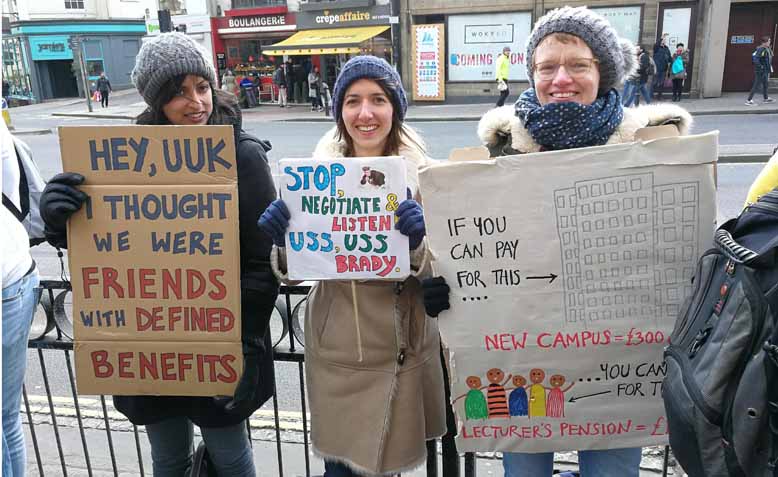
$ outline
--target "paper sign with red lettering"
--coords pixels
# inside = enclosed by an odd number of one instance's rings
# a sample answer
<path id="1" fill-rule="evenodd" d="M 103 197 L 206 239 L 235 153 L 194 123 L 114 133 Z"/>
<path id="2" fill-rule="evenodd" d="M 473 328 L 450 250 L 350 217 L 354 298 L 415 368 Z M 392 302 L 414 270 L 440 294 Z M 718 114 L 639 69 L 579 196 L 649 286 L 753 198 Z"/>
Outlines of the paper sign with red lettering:
<path id="1" fill-rule="evenodd" d="M 450 309 L 440 314 L 439 324 L 448 352 L 452 399 L 457 421 L 457 450 L 535 452 L 636 447 L 666 443 L 668 430 L 661 395 L 664 374 L 663 353 L 683 300 L 691 291 L 691 279 L 697 258 L 711 246 L 716 214 L 714 163 L 717 157 L 716 132 L 697 136 L 666 138 L 652 141 L 503 157 L 488 161 L 459 162 L 432 166 L 419 173 L 433 269 L 450 284 Z"/>
<path id="2" fill-rule="evenodd" d="M 286 159 L 280 161 L 282 176 L 281 196 L 289 208 L 291 218 L 286 237 L 286 253 L 289 278 L 296 280 L 331 279 L 403 279 L 409 275 L 410 269 L 408 238 L 395 229 L 395 212 L 401 202 L 407 198 L 405 161 L 400 157 L 379 157 L 375 158 L 340 158 L 336 160 Z"/>
<path id="3" fill-rule="evenodd" d="M 59 130 L 63 170 L 80 173 L 87 179 L 81 188 L 90 198 L 71 219 L 68 227 L 69 265 L 73 290 L 73 308 L 77 386 L 80 394 L 231 396 L 242 373 L 237 176 L 232 127 L 223 126 L 134 126 L 126 127 L 63 127 Z"/>

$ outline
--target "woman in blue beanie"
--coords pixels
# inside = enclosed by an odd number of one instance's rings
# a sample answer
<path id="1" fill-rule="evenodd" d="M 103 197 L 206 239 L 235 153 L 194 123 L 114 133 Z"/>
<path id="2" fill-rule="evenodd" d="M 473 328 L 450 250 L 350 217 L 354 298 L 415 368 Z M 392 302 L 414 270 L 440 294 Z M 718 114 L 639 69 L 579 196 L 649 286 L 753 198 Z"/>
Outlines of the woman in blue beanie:
<path id="1" fill-rule="evenodd" d="M 158 396 L 114 396 L 113 403 L 135 425 L 145 425 L 151 448 L 154 477 L 180 477 L 188 474 L 192 465 L 193 441 L 193 424 L 199 425 L 212 465 L 220 477 L 254 477 L 255 472 L 246 419 L 274 393 L 274 378 L 272 347 L 268 327 L 278 290 L 278 283 L 270 267 L 269 256 L 272 245 L 270 238 L 256 228 L 255 221 L 276 196 L 266 154 L 271 146 L 241 130 L 241 114 L 234 95 L 216 89 L 214 68 L 204 50 L 187 35 L 179 33 L 165 33 L 145 42 L 138 54 L 131 78 L 148 107 L 137 119 L 137 125 L 229 125 L 233 127 L 237 162 L 240 241 L 241 307 L 241 335 L 243 343 L 244 371 L 233 398 Z M 47 186 L 41 199 L 41 209 L 49 242 L 56 247 L 66 247 L 65 223 L 87 198 L 77 187 L 86 180 L 82 175 L 65 172 L 54 177 Z"/>
<path id="2" fill-rule="evenodd" d="M 306 309 L 305 330 L 306 373 L 311 414 L 312 440 L 315 451 L 325 459 L 325 477 L 396 474 L 423 464 L 426 456 L 425 441 L 443 435 L 446 430 L 442 367 L 439 360 L 440 342 L 436 320 L 425 318 L 419 279 L 430 274 L 422 208 L 419 203 L 417 169 L 427 162 L 422 140 L 403 121 L 407 108 L 407 100 L 398 74 L 386 61 L 372 56 L 357 56 L 345 64 L 334 86 L 333 108 L 336 125 L 320 139 L 313 156 L 322 160 L 395 155 L 403 156 L 407 166 L 407 182 L 414 198 L 401 203 L 397 211 L 397 228 L 409 238 L 412 275 L 402 282 L 372 281 L 319 281 L 311 291 Z M 282 200 L 276 200 L 264 214 L 258 224 L 274 238 L 275 245 L 271 260 L 279 277 L 286 279 L 284 237 L 290 215 Z M 357 309 L 364 359 L 358 359 L 354 305 Z"/>
<path id="3" fill-rule="evenodd" d="M 617 89 L 636 68 L 637 59 L 635 46 L 619 37 L 607 20 L 585 7 L 563 7 L 549 12 L 536 23 L 528 39 L 526 57 L 530 88 L 523 92 L 515 105 L 494 109 L 486 113 L 479 122 L 478 133 L 484 145 L 488 147 L 492 157 L 633 142 L 637 130 L 647 127 L 668 124 L 676 126 L 680 135 L 688 134 L 692 117 L 679 106 L 659 104 L 624 109 Z M 641 448 L 579 451 L 579 464 L 582 477 L 638 477 L 641 458 Z M 553 453 L 508 453 L 503 453 L 503 464 L 506 477 L 551 477 L 553 470 Z M 441 276 L 424 281 L 425 306 L 428 314 L 436 316 L 449 307 L 449 288 Z"/>

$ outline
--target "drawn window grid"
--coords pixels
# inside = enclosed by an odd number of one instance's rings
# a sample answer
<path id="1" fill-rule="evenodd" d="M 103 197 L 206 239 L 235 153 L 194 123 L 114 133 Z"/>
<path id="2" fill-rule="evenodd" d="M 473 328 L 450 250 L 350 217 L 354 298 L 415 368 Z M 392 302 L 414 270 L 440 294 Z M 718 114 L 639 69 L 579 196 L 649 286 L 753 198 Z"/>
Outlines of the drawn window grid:
<path id="1" fill-rule="evenodd" d="M 650 252 L 654 239 L 653 234 L 644 232 L 646 228 L 653 229 L 653 174 L 643 174 L 577 182 L 574 188 L 577 200 L 575 212 L 581 215 L 577 221 L 580 240 L 579 245 L 584 246 L 579 255 L 583 258 L 581 265 L 584 283 L 593 275 L 595 270 L 604 271 L 599 265 L 606 257 L 610 266 L 607 270 L 608 276 L 599 278 L 616 281 L 628 267 L 640 264 L 644 274 L 650 277 Z M 623 293 L 616 286 L 599 290 L 587 289 L 585 295 L 586 318 L 590 321 L 609 319 Z M 645 293 L 639 295 L 640 302 L 628 313 L 637 317 L 653 317 L 655 312 L 649 279 L 644 286 Z M 643 228 L 639 242 L 637 232 L 633 235 L 622 233 L 630 227 Z M 630 237 L 629 249 L 629 255 L 625 254 L 624 237 Z M 619 217 L 629 217 L 630 222 L 614 221 L 614 213 Z M 611 230 L 619 230 L 619 236 L 613 236 Z M 596 252 L 596 256 L 587 252 L 587 247 Z M 641 260 L 635 261 L 638 253 L 642 255 Z M 592 256 L 603 257 L 592 261 Z"/>
<path id="2" fill-rule="evenodd" d="M 562 280 L 565 290 L 564 304 L 565 308 L 565 320 L 568 324 L 583 321 L 583 295 L 580 291 L 581 285 L 580 247 L 577 230 L 578 221 L 575 214 L 577 202 L 574 188 L 555 190 L 554 201 L 556 206 L 557 226 L 561 246 Z"/>

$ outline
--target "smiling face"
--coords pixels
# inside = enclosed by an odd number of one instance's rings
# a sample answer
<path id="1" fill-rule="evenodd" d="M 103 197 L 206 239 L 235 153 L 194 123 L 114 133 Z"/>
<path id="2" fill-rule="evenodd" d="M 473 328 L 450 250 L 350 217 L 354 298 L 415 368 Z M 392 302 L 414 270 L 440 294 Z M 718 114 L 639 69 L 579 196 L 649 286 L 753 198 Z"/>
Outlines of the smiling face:
<path id="1" fill-rule="evenodd" d="M 471 376 L 466 379 L 466 383 L 469 388 L 473 389 L 477 389 L 481 387 L 481 381 L 479 377 L 473 376 Z"/>
<path id="2" fill-rule="evenodd" d="M 545 377 L 545 374 L 543 370 L 537 368 L 530 370 L 530 379 L 534 384 L 538 384 L 542 383 Z"/>
<path id="3" fill-rule="evenodd" d="M 499 384 L 504 378 L 504 373 L 500 369 L 496 368 L 491 368 L 487 373 L 487 379 L 490 383 Z"/>
<path id="4" fill-rule="evenodd" d="M 600 76 L 596 62 L 583 73 L 576 73 L 574 77 L 570 75 L 574 73 L 568 70 L 569 66 L 560 66 L 551 79 L 540 77 L 537 66 L 542 63 L 562 65 L 568 65 L 573 64 L 575 60 L 591 61 L 594 57 L 592 50 L 580 38 L 570 35 L 550 35 L 543 40 L 535 50 L 533 57 L 534 67 L 533 76 L 536 94 L 541 105 L 566 102 L 575 102 L 585 105 L 592 104 L 596 99 L 599 86 Z"/>
<path id="5" fill-rule="evenodd" d="M 524 387 L 526 384 L 526 380 L 523 376 L 519 375 L 515 375 L 512 379 L 512 382 L 515 387 Z"/>
<path id="6" fill-rule="evenodd" d="M 554 388 L 559 387 L 561 387 L 565 382 L 565 380 L 564 376 L 560 375 L 553 375 L 549 378 L 550 386 Z"/>
<path id="7" fill-rule="evenodd" d="M 354 155 L 358 157 L 382 156 L 392 126 L 393 114 L 393 107 L 390 99 L 386 92 L 375 81 L 367 79 L 360 79 L 351 84 L 344 94 L 342 113 L 342 117 L 345 128 L 353 143 Z"/>
<path id="8" fill-rule="evenodd" d="M 202 125 L 207 124 L 213 110 L 213 93 L 207 80 L 199 76 L 193 75 L 187 75 L 183 81 L 177 94 L 167 103 L 161 109 L 172 125 Z"/>

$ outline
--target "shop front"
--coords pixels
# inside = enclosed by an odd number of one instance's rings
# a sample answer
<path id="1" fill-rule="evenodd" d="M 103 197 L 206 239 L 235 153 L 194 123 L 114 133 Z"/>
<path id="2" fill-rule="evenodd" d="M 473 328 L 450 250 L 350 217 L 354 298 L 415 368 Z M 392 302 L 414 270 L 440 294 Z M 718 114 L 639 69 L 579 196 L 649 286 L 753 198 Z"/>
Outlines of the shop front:
<path id="1" fill-rule="evenodd" d="M 102 22 L 69 20 L 71 21 L 28 21 L 11 24 L 11 36 L 3 40 L 4 71 L 10 72 L 13 81 L 11 97 L 23 102 L 36 102 L 48 99 L 83 96 L 84 86 L 81 81 L 80 68 L 72 49 L 75 39 L 83 59 L 89 83 L 86 88 L 94 89 L 94 83 L 103 71 L 107 74 L 114 90 L 131 87 L 130 74 L 146 28 L 143 21 L 108 21 Z"/>
<path id="2" fill-rule="evenodd" d="M 287 39 L 263 48 L 263 53 L 279 58 L 286 57 L 292 62 L 296 83 L 301 85 L 300 92 L 305 97 L 304 81 L 296 78 L 306 78 L 311 68 L 318 67 L 324 82 L 331 87 L 341 67 L 350 57 L 361 54 L 369 54 L 384 58 L 392 63 L 391 8 L 390 4 L 375 4 L 371 1 L 351 1 L 325 5 L 313 2 L 301 4 L 301 11 L 297 13 L 297 27 L 299 31 Z"/>
<path id="3" fill-rule="evenodd" d="M 295 14 L 288 12 L 286 6 L 248 9 L 235 9 L 226 11 L 226 17 L 213 18 L 213 40 L 220 79 L 228 70 L 235 74 L 238 84 L 246 77 L 258 84 L 257 90 L 260 101 L 273 101 L 277 96 L 277 92 L 272 83 L 272 74 L 283 59 L 263 54 L 264 47 L 285 39 L 297 30 Z"/>

